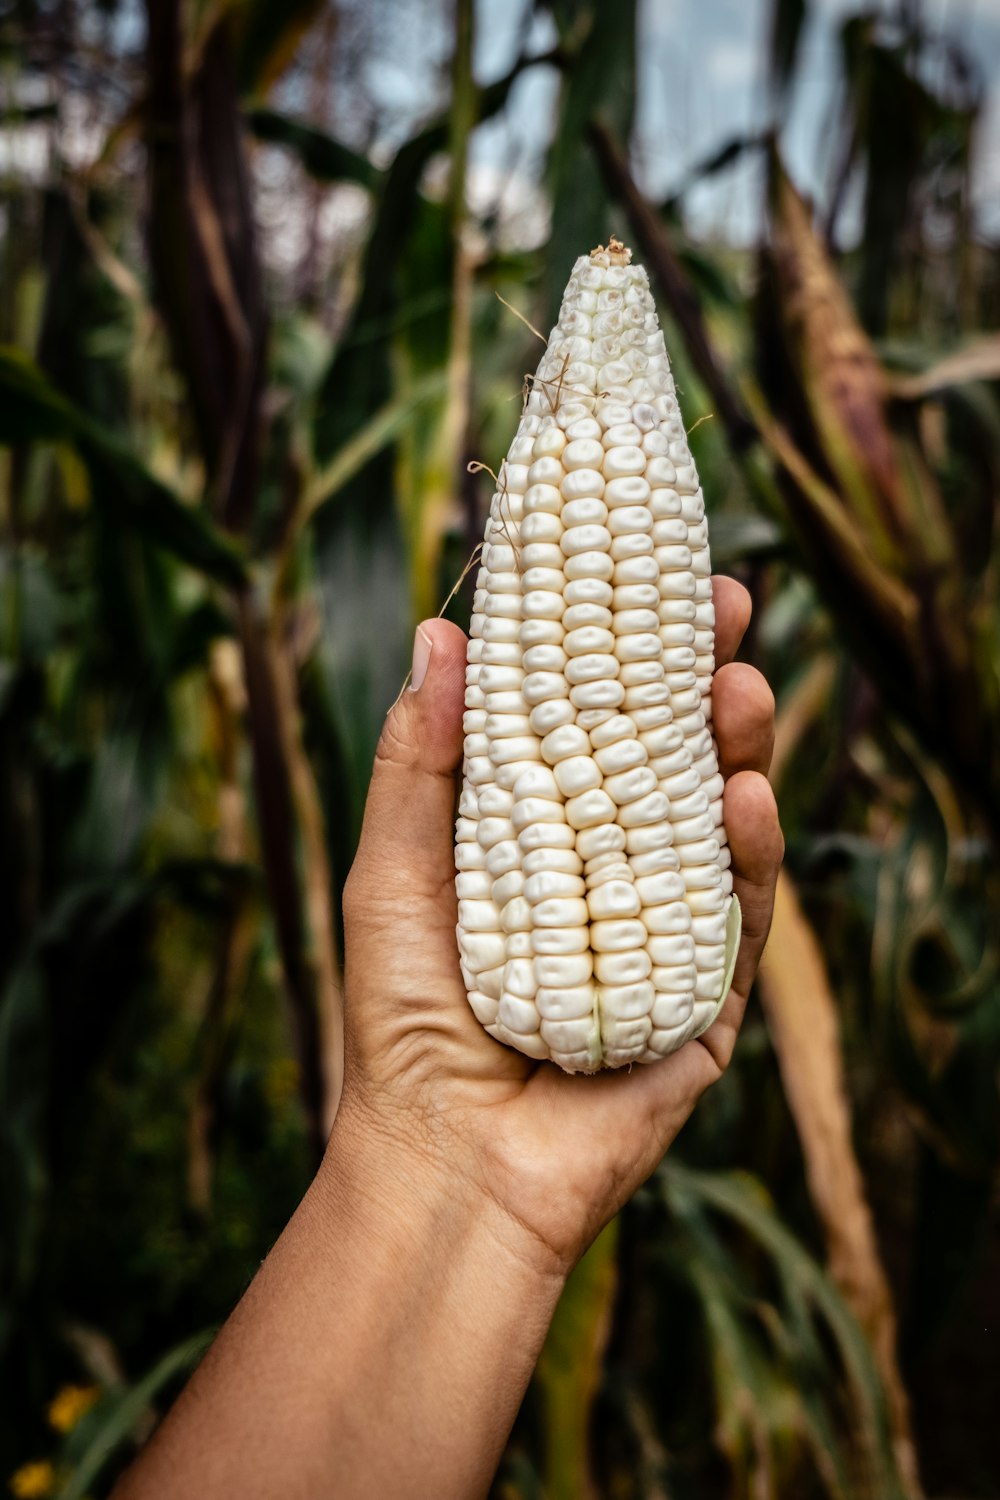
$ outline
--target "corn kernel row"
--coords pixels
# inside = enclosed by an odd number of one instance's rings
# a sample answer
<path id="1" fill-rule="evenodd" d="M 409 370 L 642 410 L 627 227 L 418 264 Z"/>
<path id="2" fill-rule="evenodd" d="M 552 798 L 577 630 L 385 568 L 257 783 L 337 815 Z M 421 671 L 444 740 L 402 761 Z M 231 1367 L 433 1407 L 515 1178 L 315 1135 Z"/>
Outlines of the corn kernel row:
<path id="1" fill-rule="evenodd" d="M 479 1021 L 499 1040 L 573 1072 L 657 1060 L 706 1027 L 721 1001 L 732 937 L 732 884 L 722 814 L 722 781 L 711 731 L 714 618 L 704 506 L 645 272 L 605 252 L 578 260 L 493 497 L 473 604 L 467 671 L 464 778 L 456 834 L 459 948 L 470 1002 Z"/>

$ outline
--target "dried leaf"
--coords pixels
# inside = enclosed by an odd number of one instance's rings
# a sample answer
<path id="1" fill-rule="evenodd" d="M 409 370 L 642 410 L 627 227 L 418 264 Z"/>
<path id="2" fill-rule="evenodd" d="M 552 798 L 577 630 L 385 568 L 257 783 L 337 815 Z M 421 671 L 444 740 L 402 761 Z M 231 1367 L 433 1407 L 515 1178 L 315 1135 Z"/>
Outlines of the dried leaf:
<path id="1" fill-rule="evenodd" d="M 778 880 L 770 940 L 758 981 L 765 1015 L 781 1073 L 784 1090 L 800 1138 L 810 1194 L 826 1237 L 830 1274 L 870 1340 L 887 1397 L 897 1463 L 910 1496 L 920 1495 L 915 1446 L 910 1426 L 908 1400 L 896 1357 L 896 1317 L 889 1285 L 881 1261 L 861 1173 L 852 1144 L 850 1107 L 844 1078 L 836 1007 L 821 949 L 801 907 L 790 874 L 782 870 Z"/>
<path id="2" fill-rule="evenodd" d="M 865 524 L 869 542 L 881 559 L 905 576 L 911 530 L 886 411 L 888 389 L 884 373 L 844 289 L 831 266 L 807 208 L 774 152 L 771 158 L 771 211 L 770 234 L 764 258 L 789 363 L 798 377 L 818 441 L 821 458 L 834 477 L 843 501 Z"/>
<path id="3" fill-rule="evenodd" d="M 974 341 L 938 361 L 919 373 L 910 375 L 889 375 L 888 388 L 892 396 L 899 400 L 918 401 L 956 386 L 975 381 L 992 381 L 1000 379 L 1000 335 L 990 335 Z"/>

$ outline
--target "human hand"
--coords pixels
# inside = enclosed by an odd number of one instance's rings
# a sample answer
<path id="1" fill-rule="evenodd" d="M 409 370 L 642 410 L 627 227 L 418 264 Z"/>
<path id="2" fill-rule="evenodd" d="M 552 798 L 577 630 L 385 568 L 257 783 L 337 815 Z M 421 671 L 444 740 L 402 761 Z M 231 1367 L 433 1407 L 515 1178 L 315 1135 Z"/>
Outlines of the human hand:
<path id="1" fill-rule="evenodd" d="M 735 883 L 743 911 L 743 937 L 731 992 L 712 1028 L 663 1061 L 626 1071 L 572 1077 L 498 1044 L 481 1028 L 468 1004 L 458 962 L 453 852 L 455 776 L 463 750 L 465 637 L 457 627 L 438 620 L 420 627 L 413 685 L 392 709 L 380 743 L 358 855 L 345 892 L 346 1041 L 344 1093 L 322 1168 L 212 1349 L 153 1440 L 116 1490 L 119 1500 L 189 1496 L 369 1495 L 460 1500 L 487 1492 L 569 1270 L 601 1228 L 651 1172 L 703 1093 L 727 1065 L 769 924 L 782 843 L 774 800 L 764 776 L 771 755 L 773 699 L 760 674 L 731 660 L 749 620 L 749 596 L 731 579 L 716 579 L 717 670 L 712 714 L 726 783 L 724 811 Z"/>
<path id="2" fill-rule="evenodd" d="M 724 813 L 736 890 L 743 913 L 743 934 L 731 992 L 710 1030 L 659 1064 L 573 1077 L 501 1045 L 485 1034 L 468 1005 L 458 961 L 453 849 L 456 772 L 461 763 L 466 640 L 459 628 L 441 620 L 421 625 L 415 653 L 415 682 L 391 710 L 380 740 L 358 853 L 345 890 L 346 1046 L 343 1120 L 391 1144 L 394 1170 L 401 1166 L 411 1193 L 426 1176 L 494 1212 L 521 1254 L 562 1276 L 657 1164 L 707 1087 L 719 1078 L 729 1061 L 769 926 L 783 844 L 774 798 L 766 778 L 773 741 L 773 696 L 757 670 L 732 661 L 750 619 L 750 596 L 734 579 L 714 579 L 717 669 L 713 687 L 714 726 L 725 783 Z"/>

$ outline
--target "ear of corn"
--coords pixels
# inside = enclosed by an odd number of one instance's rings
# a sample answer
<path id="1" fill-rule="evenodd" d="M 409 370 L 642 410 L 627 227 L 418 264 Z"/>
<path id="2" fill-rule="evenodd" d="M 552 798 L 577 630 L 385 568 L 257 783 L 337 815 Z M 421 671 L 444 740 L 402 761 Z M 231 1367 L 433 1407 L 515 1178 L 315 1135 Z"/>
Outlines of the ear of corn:
<path id="1" fill-rule="evenodd" d="M 550 1059 L 569 1072 L 655 1061 L 702 1032 L 716 1016 L 731 983 L 741 924 L 722 819 L 722 783 L 711 729 L 714 617 L 704 504 L 646 274 L 615 240 L 576 263 L 493 497 L 475 593 L 467 662 L 464 777 L 456 833 L 459 950 L 471 1007 L 491 1035 L 533 1058 Z"/>

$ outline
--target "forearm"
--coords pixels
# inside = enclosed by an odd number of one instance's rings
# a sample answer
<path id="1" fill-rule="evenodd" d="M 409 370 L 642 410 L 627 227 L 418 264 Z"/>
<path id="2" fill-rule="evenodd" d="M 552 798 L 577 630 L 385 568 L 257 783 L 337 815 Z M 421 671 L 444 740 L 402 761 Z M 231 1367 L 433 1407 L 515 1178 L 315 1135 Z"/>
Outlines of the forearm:
<path id="1" fill-rule="evenodd" d="M 345 1111 L 320 1175 L 162 1429 L 120 1485 L 116 1500 L 179 1496 L 372 1497 L 469 1497 L 485 1493 L 531 1374 L 560 1290 L 559 1277 L 540 1268 L 501 1212 L 450 1175 L 353 1127 Z"/>

